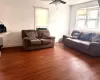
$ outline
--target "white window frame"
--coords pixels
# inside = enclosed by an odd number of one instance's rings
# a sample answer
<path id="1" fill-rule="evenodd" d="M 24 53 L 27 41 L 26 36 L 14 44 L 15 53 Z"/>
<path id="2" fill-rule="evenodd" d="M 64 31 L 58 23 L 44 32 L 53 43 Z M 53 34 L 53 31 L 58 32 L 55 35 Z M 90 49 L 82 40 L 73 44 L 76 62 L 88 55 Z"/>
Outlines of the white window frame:
<path id="1" fill-rule="evenodd" d="M 99 29 L 100 30 L 99 24 L 100 25 L 99 21 L 100 22 L 100 10 L 98 6 L 94 6 L 94 7 L 81 8 L 76 11 L 76 24 L 75 24 L 75 29 Z M 98 11 L 98 14 L 96 19 L 88 19 L 88 12 L 90 10 L 90 8 L 97 8 Z M 78 19 L 78 15 L 77 12 L 78 10 L 86 9 L 87 10 L 86 19 Z M 87 25 L 88 23 L 87 22 L 88 22 L 88 20 L 95 20 L 96 21 L 96 27 L 95 28 L 88 28 L 88 25 Z M 77 27 L 77 22 L 78 20 L 85 20 L 85 27 L 82 27 L 82 28 Z M 96 9 L 95 10 L 96 10 Z M 97 20 L 97 21 L 96 20 Z"/>

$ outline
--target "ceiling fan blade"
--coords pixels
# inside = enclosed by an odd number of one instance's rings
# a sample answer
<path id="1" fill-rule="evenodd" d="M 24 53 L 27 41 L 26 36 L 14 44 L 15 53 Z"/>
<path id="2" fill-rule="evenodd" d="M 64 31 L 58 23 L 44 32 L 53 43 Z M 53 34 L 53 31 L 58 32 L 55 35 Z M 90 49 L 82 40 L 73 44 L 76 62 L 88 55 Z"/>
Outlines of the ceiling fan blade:
<path id="1" fill-rule="evenodd" d="M 53 1 L 49 4 L 55 4 L 59 3 L 66 4 L 66 2 L 61 0 L 51 0 Z"/>
<path id="2" fill-rule="evenodd" d="M 61 0 L 60 2 L 64 4 L 66 4 L 66 2 Z"/>
<path id="3" fill-rule="evenodd" d="M 55 3 L 53 2 L 49 3 L 51 4 Z"/>
<path id="4" fill-rule="evenodd" d="M 53 4 L 57 2 L 55 1 L 54 1 L 49 4 Z"/>

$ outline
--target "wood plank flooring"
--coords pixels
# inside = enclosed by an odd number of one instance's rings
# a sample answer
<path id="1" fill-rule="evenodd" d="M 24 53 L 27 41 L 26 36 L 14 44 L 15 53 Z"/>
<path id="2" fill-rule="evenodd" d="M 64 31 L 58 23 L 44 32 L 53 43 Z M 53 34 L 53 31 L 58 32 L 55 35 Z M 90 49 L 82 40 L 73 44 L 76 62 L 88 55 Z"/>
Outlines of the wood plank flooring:
<path id="1" fill-rule="evenodd" d="M 2 57 L 0 59 L 0 80 L 100 80 L 100 59 L 98 58 L 93 58 L 86 55 L 80 52 L 79 52 L 67 47 L 64 47 L 63 44 L 57 43 L 56 44 L 54 48 L 53 48 L 38 50 L 33 51 L 29 51 L 27 52 L 20 48 L 13 48 L 3 49 L 2 53 Z"/>

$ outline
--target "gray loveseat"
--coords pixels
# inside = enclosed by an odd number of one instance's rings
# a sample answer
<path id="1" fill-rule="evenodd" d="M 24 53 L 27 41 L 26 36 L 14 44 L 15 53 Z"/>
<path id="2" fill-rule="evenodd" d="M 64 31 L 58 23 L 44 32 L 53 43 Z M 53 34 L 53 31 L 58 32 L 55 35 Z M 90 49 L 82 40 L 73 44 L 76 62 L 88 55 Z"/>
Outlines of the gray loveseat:
<path id="1" fill-rule="evenodd" d="M 66 36 L 66 38 L 64 38 L 64 45 L 67 46 L 74 48 L 85 53 L 89 55 L 93 56 L 97 57 L 95 56 L 100 56 L 100 32 L 89 31 L 75 30 L 74 30 L 71 35 L 71 37 Z"/>
<path id="2" fill-rule="evenodd" d="M 55 41 L 55 37 L 50 36 L 50 33 L 47 29 L 43 30 L 45 29 L 41 30 L 43 29 L 39 30 L 22 30 L 22 36 L 23 42 L 23 46 L 25 50 L 33 50 L 37 49 L 50 48 L 54 47 Z"/>

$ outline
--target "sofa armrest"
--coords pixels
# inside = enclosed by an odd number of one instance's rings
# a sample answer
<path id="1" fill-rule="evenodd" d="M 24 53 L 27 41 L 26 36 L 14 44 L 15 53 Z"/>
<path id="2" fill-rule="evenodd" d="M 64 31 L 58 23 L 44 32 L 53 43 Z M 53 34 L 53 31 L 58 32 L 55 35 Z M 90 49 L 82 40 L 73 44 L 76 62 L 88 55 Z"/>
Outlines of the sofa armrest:
<path id="1" fill-rule="evenodd" d="M 63 36 L 63 43 L 66 38 L 72 38 L 70 36 L 64 35 Z"/>
<path id="2" fill-rule="evenodd" d="M 55 37 L 53 36 L 51 36 L 47 38 L 51 39 L 55 39 Z"/>
<path id="3" fill-rule="evenodd" d="M 100 49 L 100 43 L 98 42 L 91 42 L 90 44 L 90 48 L 93 48 L 91 47 L 98 49 Z"/>
<path id="4" fill-rule="evenodd" d="M 89 52 L 94 56 L 100 56 L 100 43 L 98 42 L 91 42 L 90 45 Z"/>
<path id="5" fill-rule="evenodd" d="M 26 37 L 24 37 L 23 40 L 27 40 L 30 41 L 30 38 Z"/>
<path id="6" fill-rule="evenodd" d="M 51 41 L 51 45 L 50 43 L 51 47 L 54 47 L 55 41 L 55 37 L 51 36 L 47 37 L 42 39 L 49 39 Z"/>
<path id="7" fill-rule="evenodd" d="M 52 41 L 51 44 L 53 48 L 55 44 L 55 37 L 51 36 L 47 38 L 50 39 Z"/>
<path id="8" fill-rule="evenodd" d="M 71 36 L 63 35 L 63 38 L 69 38 Z"/>
<path id="9" fill-rule="evenodd" d="M 23 40 L 23 46 L 25 49 L 29 46 L 31 41 L 28 37 L 24 37 Z"/>

